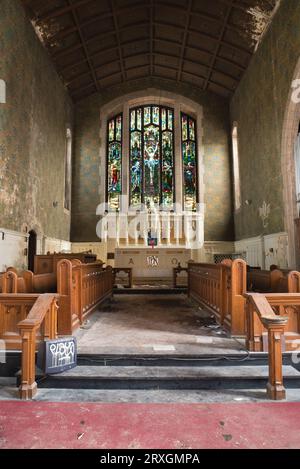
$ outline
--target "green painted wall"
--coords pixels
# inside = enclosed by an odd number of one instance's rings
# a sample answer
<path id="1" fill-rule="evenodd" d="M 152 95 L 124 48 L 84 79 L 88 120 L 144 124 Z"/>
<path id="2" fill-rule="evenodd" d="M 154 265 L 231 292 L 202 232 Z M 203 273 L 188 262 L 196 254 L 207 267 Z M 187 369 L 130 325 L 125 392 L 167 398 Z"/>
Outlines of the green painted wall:
<path id="1" fill-rule="evenodd" d="M 229 112 L 228 103 L 223 99 L 187 85 L 173 83 L 166 80 L 144 79 L 113 88 L 103 95 L 99 94 L 94 95 L 78 103 L 76 107 L 76 129 L 75 158 L 73 172 L 72 228 L 71 235 L 72 241 L 96 241 L 96 226 L 98 219 L 95 214 L 99 199 L 99 188 L 100 184 L 99 171 L 99 154 L 100 106 L 118 97 L 128 93 L 152 88 L 161 89 L 182 95 L 197 102 L 203 106 L 203 135 L 205 172 L 204 176 L 206 212 L 205 223 L 205 240 L 233 240 L 232 204 L 231 189 L 231 170 L 228 143 L 229 127 Z"/>
<path id="2" fill-rule="evenodd" d="M 236 238 L 241 239 L 254 236 L 284 231 L 283 187 L 281 169 L 281 138 L 283 126 L 284 114 L 286 109 L 288 96 L 295 68 L 300 55 L 300 0 L 282 0 L 281 4 L 268 31 L 258 49 L 231 102 L 231 121 L 238 121 L 240 171 L 242 198 L 243 202 L 241 208 L 235 215 L 235 224 Z M 267 228 L 263 228 L 258 208 L 262 206 L 263 201 L 269 204 L 271 211 Z M 253 202 L 249 205 L 244 204 L 247 199 Z"/>
<path id="3" fill-rule="evenodd" d="M 0 227 L 20 231 L 22 225 L 26 224 L 30 228 L 37 228 L 41 234 L 51 237 L 68 240 L 70 232 L 70 216 L 64 212 L 63 204 L 64 190 L 64 169 L 66 130 L 67 126 L 72 126 L 73 116 L 72 104 L 45 50 L 37 37 L 18 0 L 0 0 L 0 78 L 6 81 L 7 89 L 7 104 L 0 104 Z M 53 200 L 58 202 L 57 208 L 53 208 Z"/>

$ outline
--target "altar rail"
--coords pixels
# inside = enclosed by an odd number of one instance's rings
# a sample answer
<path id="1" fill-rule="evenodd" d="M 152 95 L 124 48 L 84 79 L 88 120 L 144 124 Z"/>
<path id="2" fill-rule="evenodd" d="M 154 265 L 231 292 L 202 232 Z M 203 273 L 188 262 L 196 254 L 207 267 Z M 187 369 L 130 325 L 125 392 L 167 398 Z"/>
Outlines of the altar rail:
<path id="1" fill-rule="evenodd" d="M 228 263 L 214 264 L 188 263 L 188 292 L 189 296 L 213 312 L 216 316 L 219 322 L 227 328 L 235 336 L 245 336 L 245 299 L 244 295 L 246 291 L 246 262 L 240 259 Z"/>

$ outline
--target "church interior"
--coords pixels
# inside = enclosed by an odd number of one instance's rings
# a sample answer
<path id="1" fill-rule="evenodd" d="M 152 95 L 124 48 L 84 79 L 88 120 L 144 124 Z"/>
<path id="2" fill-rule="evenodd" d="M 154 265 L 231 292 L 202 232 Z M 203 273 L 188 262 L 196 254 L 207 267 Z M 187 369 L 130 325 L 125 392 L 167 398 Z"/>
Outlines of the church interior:
<path id="1" fill-rule="evenodd" d="M 296 416 L 300 409 L 300 6 L 299 0 L 0 0 L 0 448 L 96 449 L 125 448 L 295 449 L 300 447 L 300 424 Z"/>

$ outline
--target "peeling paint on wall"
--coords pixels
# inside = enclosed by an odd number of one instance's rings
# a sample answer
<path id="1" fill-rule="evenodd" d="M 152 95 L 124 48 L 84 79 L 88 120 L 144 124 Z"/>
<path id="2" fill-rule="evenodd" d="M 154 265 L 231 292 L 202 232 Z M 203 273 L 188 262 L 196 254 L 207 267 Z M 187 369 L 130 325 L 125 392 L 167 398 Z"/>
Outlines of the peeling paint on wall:
<path id="1" fill-rule="evenodd" d="M 36 229 L 40 236 L 46 235 L 54 238 L 68 240 L 70 232 L 70 215 L 64 212 L 64 182 L 66 139 L 66 129 L 73 125 L 73 108 L 72 103 L 52 64 L 48 55 L 37 38 L 19 0 L 1 0 L 0 43 L 0 66 L 1 74 L 9 87 L 9 100 L 6 105 L 0 105 L 0 226 L 10 230 L 21 231 L 21 226 L 26 225 L 30 229 Z M 53 208 L 53 201 L 58 201 L 58 206 Z"/>

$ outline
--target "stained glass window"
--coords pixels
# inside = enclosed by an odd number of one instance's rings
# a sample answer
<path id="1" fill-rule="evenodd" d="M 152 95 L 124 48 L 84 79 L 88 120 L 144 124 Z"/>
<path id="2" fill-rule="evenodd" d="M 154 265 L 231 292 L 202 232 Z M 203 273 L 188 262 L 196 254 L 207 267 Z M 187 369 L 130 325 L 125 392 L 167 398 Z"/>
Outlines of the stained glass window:
<path id="1" fill-rule="evenodd" d="M 182 113 L 181 116 L 182 140 L 183 177 L 183 187 L 184 205 L 184 209 L 190 211 L 195 211 L 197 202 L 197 158 L 196 135 L 196 121 L 191 117 Z"/>
<path id="2" fill-rule="evenodd" d="M 107 198 L 108 208 L 118 210 L 120 209 L 120 199 L 122 188 L 121 178 L 122 172 L 122 114 L 120 114 L 109 120 L 108 125 L 108 143 L 107 166 Z"/>
<path id="3" fill-rule="evenodd" d="M 166 208 L 171 208 L 174 202 L 174 113 L 173 109 L 155 105 L 149 105 L 136 108 L 130 110 L 130 206 L 137 207 L 143 204 L 150 208 L 161 204 Z"/>

